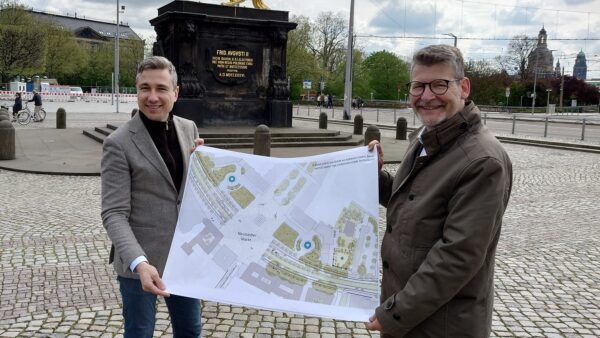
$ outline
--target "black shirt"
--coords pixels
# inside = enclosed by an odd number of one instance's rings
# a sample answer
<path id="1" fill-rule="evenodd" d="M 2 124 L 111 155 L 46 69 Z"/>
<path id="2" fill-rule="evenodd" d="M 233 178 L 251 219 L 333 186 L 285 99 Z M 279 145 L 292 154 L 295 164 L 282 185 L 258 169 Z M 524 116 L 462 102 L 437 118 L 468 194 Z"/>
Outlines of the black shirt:
<path id="1" fill-rule="evenodd" d="M 183 158 L 173 121 L 173 114 L 169 112 L 169 117 L 166 122 L 149 120 L 140 110 L 140 116 L 170 173 L 173 182 L 178 192 L 180 192 L 183 175 Z"/>

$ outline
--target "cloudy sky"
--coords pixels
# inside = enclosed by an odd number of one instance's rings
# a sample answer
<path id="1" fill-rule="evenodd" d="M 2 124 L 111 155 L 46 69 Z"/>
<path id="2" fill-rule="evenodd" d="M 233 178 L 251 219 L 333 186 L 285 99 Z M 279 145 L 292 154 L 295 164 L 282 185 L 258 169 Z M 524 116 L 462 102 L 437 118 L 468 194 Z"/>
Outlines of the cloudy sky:
<path id="1" fill-rule="evenodd" d="M 600 78 L 600 0 L 543 0 L 517 1 L 483 0 L 479 1 L 435 0 L 410 1 L 404 0 L 355 0 L 355 32 L 358 46 L 368 52 L 385 49 L 407 58 L 418 48 L 433 43 L 453 43 L 453 39 L 443 34 L 452 33 L 458 37 L 458 46 L 463 51 L 465 58 L 474 60 L 489 59 L 506 52 L 509 38 L 520 33 L 535 37 L 543 25 L 548 33 L 548 48 L 554 50 L 555 62 L 558 57 L 567 74 L 571 74 L 576 54 L 582 49 L 588 58 L 588 77 Z M 105 0 L 21 0 L 25 5 L 34 9 L 56 13 L 81 16 L 108 21 L 116 20 L 116 0 L 109 3 Z M 263 0 L 271 9 L 287 11 L 292 15 L 302 15 L 314 18 L 321 12 L 334 12 L 345 18 L 349 17 L 350 0 Z M 125 14 L 121 14 L 121 20 L 128 23 L 142 38 L 154 38 L 154 32 L 148 21 L 157 16 L 157 8 L 170 2 L 169 0 L 120 0 L 120 4 L 126 6 Z M 204 0 L 205 3 L 218 4 L 225 0 Z M 252 0 L 247 0 L 241 6 L 252 7 Z"/>

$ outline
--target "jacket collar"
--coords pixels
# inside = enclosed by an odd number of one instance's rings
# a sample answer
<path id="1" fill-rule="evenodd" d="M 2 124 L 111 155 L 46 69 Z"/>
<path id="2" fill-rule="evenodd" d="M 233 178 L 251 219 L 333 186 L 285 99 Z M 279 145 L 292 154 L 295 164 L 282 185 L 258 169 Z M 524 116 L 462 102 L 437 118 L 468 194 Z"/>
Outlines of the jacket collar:
<path id="1" fill-rule="evenodd" d="M 429 130 L 423 131 L 421 135 L 421 141 L 425 149 L 428 156 L 432 156 L 438 153 L 442 148 L 455 141 L 458 137 L 466 132 L 475 128 L 478 128 L 481 122 L 479 110 L 472 101 L 467 101 L 463 110 Z"/>

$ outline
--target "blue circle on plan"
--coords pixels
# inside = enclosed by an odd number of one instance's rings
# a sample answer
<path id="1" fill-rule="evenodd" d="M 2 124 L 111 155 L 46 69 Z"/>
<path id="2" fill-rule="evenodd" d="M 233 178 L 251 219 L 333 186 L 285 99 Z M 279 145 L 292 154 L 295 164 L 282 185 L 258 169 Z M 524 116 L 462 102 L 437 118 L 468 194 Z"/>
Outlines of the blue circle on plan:
<path id="1" fill-rule="evenodd" d="M 304 247 L 307 249 L 310 249 L 312 245 L 311 242 L 308 241 L 304 243 Z"/>
<path id="2" fill-rule="evenodd" d="M 228 177 L 229 182 L 235 182 L 236 179 L 235 176 L 229 176 L 229 179 Z"/>

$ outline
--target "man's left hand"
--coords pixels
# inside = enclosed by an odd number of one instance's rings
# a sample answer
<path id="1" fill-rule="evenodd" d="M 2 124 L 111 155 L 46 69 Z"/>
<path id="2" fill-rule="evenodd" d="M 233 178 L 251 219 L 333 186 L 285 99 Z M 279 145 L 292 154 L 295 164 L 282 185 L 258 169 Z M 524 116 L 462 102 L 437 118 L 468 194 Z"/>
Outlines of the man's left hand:
<path id="1" fill-rule="evenodd" d="M 191 149 L 192 154 L 198 146 L 200 146 L 204 145 L 204 139 L 200 138 L 196 138 L 195 140 L 194 138 L 194 142 L 195 146 Z"/>
<path id="2" fill-rule="evenodd" d="M 369 318 L 369 322 L 366 323 L 366 328 L 369 330 L 378 331 L 383 332 L 383 328 L 375 315 L 374 315 Z"/>

